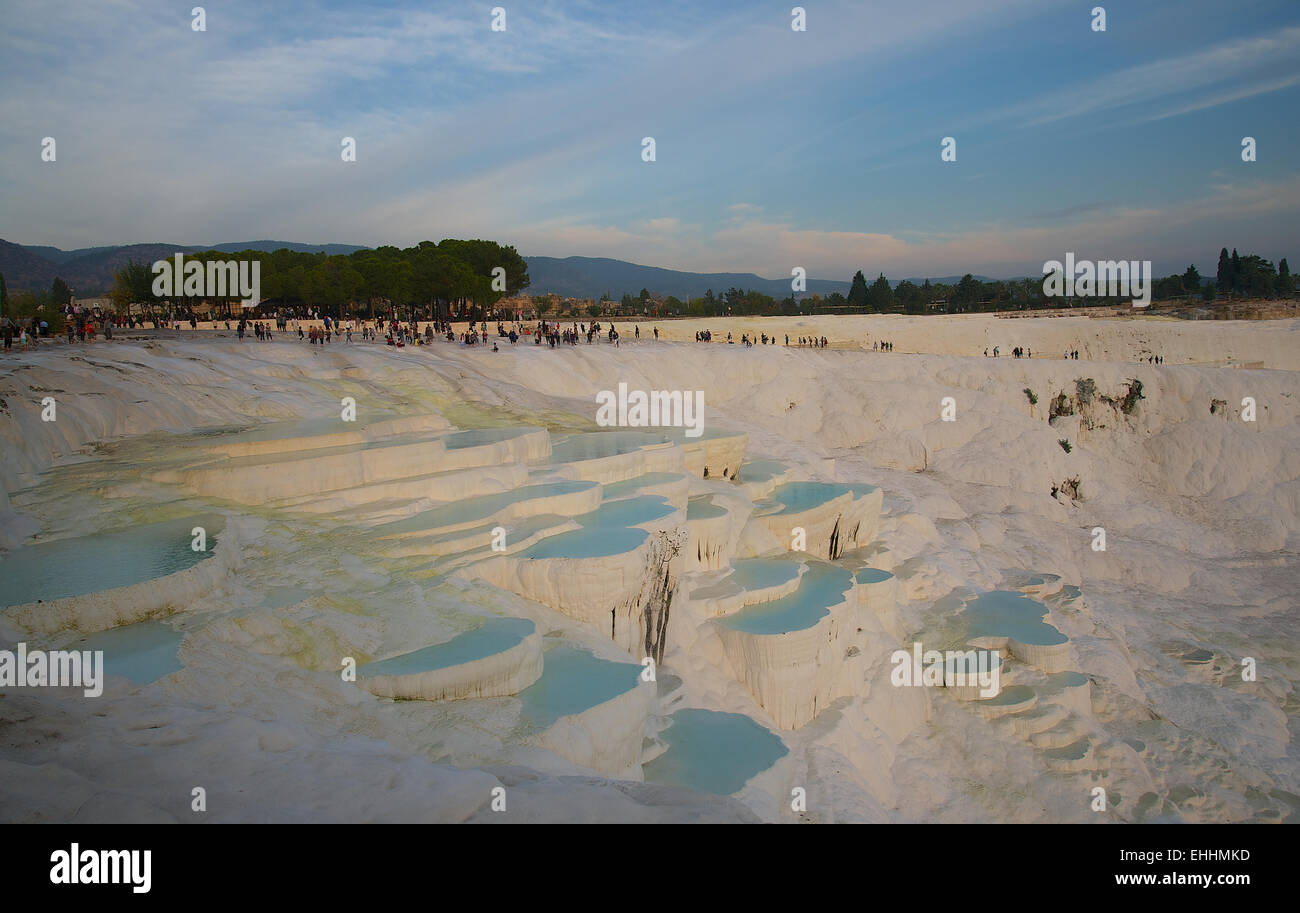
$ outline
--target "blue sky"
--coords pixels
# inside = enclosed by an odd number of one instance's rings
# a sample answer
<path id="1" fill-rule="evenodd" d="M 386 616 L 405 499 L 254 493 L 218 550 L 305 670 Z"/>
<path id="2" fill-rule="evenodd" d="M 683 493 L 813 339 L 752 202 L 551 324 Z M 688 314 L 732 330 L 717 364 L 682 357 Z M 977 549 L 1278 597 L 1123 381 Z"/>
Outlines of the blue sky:
<path id="1" fill-rule="evenodd" d="M 0 64 L 0 238 L 69 247 L 152 241 L 203 243 L 259 239 L 403 245 L 446 237 L 487 237 L 513 244 L 524 254 L 606 256 L 679 269 L 751 271 L 776 278 L 801 265 L 816 277 L 949 275 L 969 271 L 996 276 L 1035 274 L 1049 258 L 1149 259 L 1162 274 L 1194 262 L 1210 273 L 1222 244 L 1276 258 L 1300 254 L 1300 2 L 1176 0 L 1124 4 L 1046 0 L 912 0 L 904 3 L 806 2 L 807 32 L 791 31 L 791 3 L 689 2 L 277 3 L 207 2 L 207 31 L 191 31 L 190 3 L 6 1 Z M 356 138 L 357 162 L 339 160 L 343 136 Z M 1241 162 L 1243 136 L 1257 139 L 1258 161 Z M 944 136 L 957 140 L 957 162 L 939 160 Z M 490 30 L 492 6 L 506 8 L 506 32 Z M 1090 9 L 1106 8 L 1107 31 L 1092 32 Z M 41 139 L 57 141 L 57 162 L 40 161 Z M 655 137 L 657 161 L 641 161 L 642 137 Z"/>

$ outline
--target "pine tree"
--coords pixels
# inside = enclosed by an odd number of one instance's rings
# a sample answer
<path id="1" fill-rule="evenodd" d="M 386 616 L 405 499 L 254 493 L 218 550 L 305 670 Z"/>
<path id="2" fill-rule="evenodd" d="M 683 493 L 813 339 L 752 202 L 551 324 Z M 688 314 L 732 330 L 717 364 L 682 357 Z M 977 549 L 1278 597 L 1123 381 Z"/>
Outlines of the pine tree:
<path id="1" fill-rule="evenodd" d="M 850 312 L 855 310 L 863 312 L 868 311 L 867 285 L 862 271 L 858 270 L 853 277 L 847 301 Z"/>
<path id="2" fill-rule="evenodd" d="M 883 273 L 881 273 L 878 278 L 871 286 L 868 291 L 868 301 L 873 311 L 882 312 L 890 310 L 893 304 L 893 294 L 892 289 Z"/>
<path id="3" fill-rule="evenodd" d="M 1279 260 L 1278 269 L 1278 273 L 1276 285 L 1276 289 L 1279 295 L 1284 296 L 1288 296 L 1292 290 L 1292 282 L 1286 257 Z M 0 277 L 0 292 L 3 288 L 2 277 Z"/>
<path id="4" fill-rule="evenodd" d="M 56 307 L 59 312 L 63 312 L 64 308 L 68 306 L 71 300 L 72 295 L 71 291 L 64 281 L 60 277 L 56 277 L 53 282 L 51 288 L 51 298 Z"/>
<path id="5" fill-rule="evenodd" d="M 1226 297 L 1232 290 L 1232 264 L 1227 250 L 1225 246 L 1221 251 L 1218 263 L 1217 274 L 1217 283 L 1219 294 Z"/>
<path id="6" fill-rule="evenodd" d="M 1199 294 L 1201 286 L 1201 278 L 1197 269 L 1194 264 L 1189 265 L 1182 277 L 1182 285 L 1185 293 L 1190 294 Z"/>
<path id="7" fill-rule="evenodd" d="M 1243 284 L 1244 277 L 1240 259 L 1237 250 L 1234 248 L 1231 255 L 1231 288 L 1234 293 L 1239 293 L 1243 291 Z"/>

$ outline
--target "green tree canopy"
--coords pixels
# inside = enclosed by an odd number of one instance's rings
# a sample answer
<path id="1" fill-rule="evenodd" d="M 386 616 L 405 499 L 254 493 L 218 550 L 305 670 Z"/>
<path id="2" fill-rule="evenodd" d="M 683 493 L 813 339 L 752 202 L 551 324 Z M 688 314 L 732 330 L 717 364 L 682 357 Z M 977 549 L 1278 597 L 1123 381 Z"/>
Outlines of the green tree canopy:
<path id="1" fill-rule="evenodd" d="M 847 301 L 850 310 L 859 311 L 866 311 L 868 307 L 868 298 L 866 281 L 862 271 L 858 270 L 853 277 Z"/>

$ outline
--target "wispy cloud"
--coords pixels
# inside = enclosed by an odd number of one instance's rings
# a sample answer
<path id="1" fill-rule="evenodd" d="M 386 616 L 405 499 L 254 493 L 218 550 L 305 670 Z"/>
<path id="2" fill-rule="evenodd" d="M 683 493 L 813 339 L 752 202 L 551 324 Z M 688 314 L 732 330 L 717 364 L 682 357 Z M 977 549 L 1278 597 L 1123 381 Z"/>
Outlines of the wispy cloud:
<path id="1" fill-rule="evenodd" d="M 1300 26 L 1288 27 L 1274 33 L 1224 42 L 1207 48 L 1120 70 L 1008 106 L 986 116 L 991 120 L 1013 120 L 1026 127 L 1040 127 L 1068 119 L 1086 117 L 1194 93 L 1237 80 L 1256 79 L 1272 70 L 1282 69 L 1286 75 L 1227 92 L 1213 92 L 1172 110 L 1146 116 L 1149 121 L 1273 91 L 1300 81 L 1300 58 L 1295 51 L 1300 39 Z"/>

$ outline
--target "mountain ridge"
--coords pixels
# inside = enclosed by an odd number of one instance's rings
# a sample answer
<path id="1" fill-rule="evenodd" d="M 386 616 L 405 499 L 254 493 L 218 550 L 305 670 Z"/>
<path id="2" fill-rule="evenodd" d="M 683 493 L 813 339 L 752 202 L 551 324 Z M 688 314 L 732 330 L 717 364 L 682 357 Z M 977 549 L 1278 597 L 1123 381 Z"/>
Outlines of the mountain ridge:
<path id="1" fill-rule="evenodd" d="M 525 292 L 532 295 L 555 294 L 565 297 L 598 299 L 604 293 L 616 299 L 627 293 L 635 295 L 643 288 L 659 296 L 674 296 L 684 301 L 705 295 L 710 288 L 718 296 L 733 288 L 758 291 L 781 300 L 791 293 L 791 278 L 768 279 L 751 272 L 695 272 L 638 264 L 613 258 L 574 255 L 562 258 L 525 255 L 531 281 Z M 269 240 L 182 245 L 157 242 L 102 246 L 67 250 L 45 245 L 24 245 L 0 239 L 0 271 L 11 289 L 48 289 L 56 276 L 62 278 L 80 298 L 107 293 L 113 285 L 113 272 L 132 260 L 149 263 L 181 253 L 215 250 L 231 253 L 246 250 L 272 251 L 280 249 L 345 255 L 369 247 L 340 243 L 314 244 Z M 808 277 L 805 292 L 824 296 L 837 292 L 847 295 L 851 282 Z M 955 282 L 961 277 L 940 277 L 930 282 Z M 891 280 L 892 287 L 907 280 Z M 925 279 L 916 278 L 909 280 L 920 284 Z"/>

